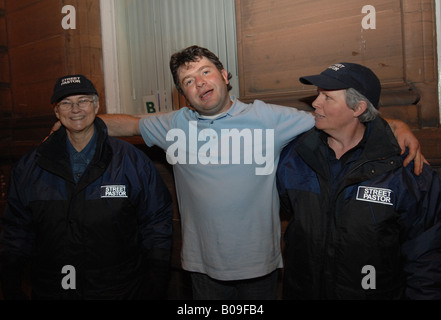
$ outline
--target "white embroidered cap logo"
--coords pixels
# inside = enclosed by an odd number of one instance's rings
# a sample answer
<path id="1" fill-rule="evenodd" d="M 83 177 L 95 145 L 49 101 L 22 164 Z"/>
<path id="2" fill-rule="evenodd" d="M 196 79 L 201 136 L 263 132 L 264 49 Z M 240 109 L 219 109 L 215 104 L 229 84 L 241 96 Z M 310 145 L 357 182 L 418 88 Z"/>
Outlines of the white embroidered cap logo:
<path id="1" fill-rule="evenodd" d="M 62 86 L 74 83 L 81 83 L 81 81 L 80 77 L 68 77 L 70 78 L 66 78 L 62 79 L 61 83 L 61 87 Z"/>
<path id="2" fill-rule="evenodd" d="M 345 65 L 341 64 L 333 64 L 335 65 L 331 65 L 328 69 L 334 70 L 335 71 L 339 71 L 340 69 L 345 68 Z"/>

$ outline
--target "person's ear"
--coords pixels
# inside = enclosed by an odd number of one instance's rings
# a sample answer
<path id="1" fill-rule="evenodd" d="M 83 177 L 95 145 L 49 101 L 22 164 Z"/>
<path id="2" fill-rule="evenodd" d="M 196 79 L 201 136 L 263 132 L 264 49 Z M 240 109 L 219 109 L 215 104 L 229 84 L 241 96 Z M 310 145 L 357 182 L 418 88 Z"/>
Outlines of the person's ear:
<path id="1" fill-rule="evenodd" d="M 224 79 L 226 84 L 228 85 L 229 84 L 228 73 L 225 69 L 222 69 L 221 73 Z"/>
<path id="2" fill-rule="evenodd" d="M 354 110 L 354 117 L 358 118 L 360 116 L 366 111 L 368 107 L 366 101 L 362 100 L 357 105 Z"/>
<path id="3" fill-rule="evenodd" d="M 53 104 L 54 112 L 58 120 L 60 119 L 59 110 L 58 106 L 56 105 L 58 104 Z"/>
<path id="4" fill-rule="evenodd" d="M 99 100 L 98 102 L 97 100 L 96 105 L 94 105 L 95 116 L 96 115 L 97 115 L 99 111 Z"/>

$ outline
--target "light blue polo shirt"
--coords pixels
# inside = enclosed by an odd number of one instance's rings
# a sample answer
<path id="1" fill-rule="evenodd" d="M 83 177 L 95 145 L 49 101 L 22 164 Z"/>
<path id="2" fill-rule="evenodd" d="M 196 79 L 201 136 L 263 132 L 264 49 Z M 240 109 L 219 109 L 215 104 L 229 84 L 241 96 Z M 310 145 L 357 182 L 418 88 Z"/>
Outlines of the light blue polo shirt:
<path id="1" fill-rule="evenodd" d="M 183 243 L 181 255 L 183 268 L 189 271 L 203 273 L 220 280 L 239 280 L 259 277 L 267 274 L 283 266 L 280 244 L 281 229 L 279 214 L 279 200 L 276 185 L 275 175 L 281 149 L 298 135 L 314 127 L 314 117 L 309 113 L 292 108 L 268 104 L 257 100 L 250 105 L 233 98 L 233 105 L 226 113 L 214 118 L 205 118 L 193 110 L 186 107 L 170 113 L 145 117 L 140 122 L 140 131 L 147 146 L 157 145 L 167 152 L 167 162 L 173 164 L 177 195 L 181 218 Z"/>

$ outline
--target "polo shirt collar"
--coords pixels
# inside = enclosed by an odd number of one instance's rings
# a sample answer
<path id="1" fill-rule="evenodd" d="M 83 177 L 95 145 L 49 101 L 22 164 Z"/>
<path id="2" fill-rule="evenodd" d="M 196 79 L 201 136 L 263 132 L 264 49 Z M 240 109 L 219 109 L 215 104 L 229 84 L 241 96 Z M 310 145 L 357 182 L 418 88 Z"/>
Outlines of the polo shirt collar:
<path id="1" fill-rule="evenodd" d="M 210 121 L 218 120 L 227 116 L 232 117 L 237 115 L 243 112 L 243 104 L 239 101 L 233 96 L 229 97 L 233 103 L 229 109 L 225 112 L 221 114 L 218 115 L 218 117 L 210 118 L 205 117 L 201 115 L 196 111 L 194 111 L 196 116 L 198 120 L 212 120 Z"/>

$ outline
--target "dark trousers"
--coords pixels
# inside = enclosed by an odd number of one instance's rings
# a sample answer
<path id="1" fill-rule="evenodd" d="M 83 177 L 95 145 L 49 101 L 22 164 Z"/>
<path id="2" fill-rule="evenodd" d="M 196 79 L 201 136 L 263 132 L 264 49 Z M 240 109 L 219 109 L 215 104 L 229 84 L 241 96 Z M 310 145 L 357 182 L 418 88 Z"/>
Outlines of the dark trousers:
<path id="1" fill-rule="evenodd" d="M 205 274 L 197 273 L 192 273 L 191 276 L 192 280 L 193 298 L 195 300 L 277 300 L 277 291 L 279 270 L 276 270 L 267 275 L 257 278 L 243 280 L 227 281 L 222 281 L 211 278 Z"/>

